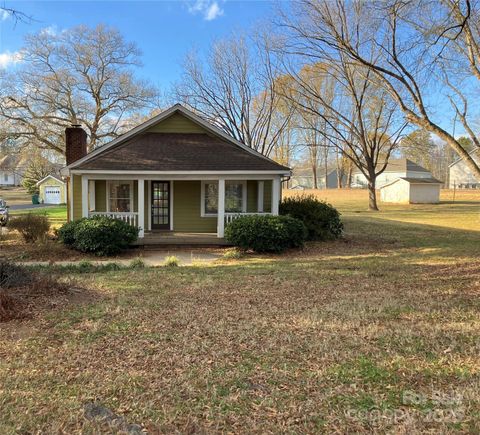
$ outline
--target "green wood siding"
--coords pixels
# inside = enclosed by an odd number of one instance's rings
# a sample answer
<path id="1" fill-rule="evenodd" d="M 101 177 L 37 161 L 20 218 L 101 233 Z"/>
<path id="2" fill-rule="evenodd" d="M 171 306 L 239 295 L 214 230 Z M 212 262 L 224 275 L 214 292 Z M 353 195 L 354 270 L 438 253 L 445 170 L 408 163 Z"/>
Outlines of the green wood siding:
<path id="1" fill-rule="evenodd" d="M 175 113 L 166 119 L 151 127 L 147 130 L 148 132 L 171 133 L 206 133 L 206 130 L 183 115 L 179 113 Z"/>
<path id="2" fill-rule="evenodd" d="M 217 230 L 217 217 L 201 217 L 201 181 L 183 181 L 177 180 L 173 182 L 173 190 L 174 194 L 173 199 L 173 230 L 181 232 L 208 232 L 215 233 Z"/>
<path id="3" fill-rule="evenodd" d="M 82 203 L 81 205 L 82 197 L 82 193 L 81 176 L 77 175 L 72 175 L 71 179 L 73 183 L 73 220 L 80 219 L 82 215 Z"/>
<path id="4" fill-rule="evenodd" d="M 265 180 L 264 185 L 264 211 L 267 212 L 271 212 L 272 189 L 272 180 Z"/>
<path id="5" fill-rule="evenodd" d="M 59 188 L 60 192 L 60 199 L 62 204 L 66 203 L 66 185 L 59 181 L 54 178 L 49 177 L 51 178 L 48 178 L 39 185 L 39 196 L 41 201 L 44 202 L 45 200 L 45 188 L 54 186 Z"/>
<path id="6" fill-rule="evenodd" d="M 96 180 L 95 183 L 95 211 L 101 212 L 105 212 L 107 211 L 106 206 L 107 198 L 106 185 L 106 181 L 104 180 Z"/>

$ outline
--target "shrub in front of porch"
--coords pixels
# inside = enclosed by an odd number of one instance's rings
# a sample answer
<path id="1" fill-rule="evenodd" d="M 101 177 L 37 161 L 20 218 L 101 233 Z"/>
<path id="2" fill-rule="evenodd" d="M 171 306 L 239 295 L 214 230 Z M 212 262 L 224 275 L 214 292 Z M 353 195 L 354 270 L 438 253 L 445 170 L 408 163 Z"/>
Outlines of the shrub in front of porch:
<path id="1" fill-rule="evenodd" d="M 19 216 L 14 218 L 9 222 L 8 227 L 19 232 L 27 244 L 28 243 L 34 243 L 38 241 L 42 242 L 46 241 L 50 228 L 49 218 L 45 215 L 40 215 L 29 213 L 28 214 Z"/>
<path id="2" fill-rule="evenodd" d="M 281 203 L 279 209 L 280 215 L 287 215 L 298 219 L 304 223 L 308 231 L 307 240 L 329 240 L 341 237 L 343 230 L 343 224 L 340 219 L 340 213 L 331 205 L 323 201 L 318 200 L 314 195 L 302 195 L 300 196 L 294 196 L 285 198 Z"/>
<path id="3" fill-rule="evenodd" d="M 266 252 L 281 252 L 287 249 L 302 247 L 305 241 L 307 233 L 306 227 L 300 220 L 287 216 L 257 215 L 240 216 L 230 223 L 225 230 L 225 237 L 228 242 L 244 250 L 252 250 L 259 253 Z"/>
<path id="4" fill-rule="evenodd" d="M 57 235 L 59 240 L 64 244 L 70 247 L 74 245 L 75 241 L 75 231 L 79 224 L 87 218 L 82 218 L 80 219 L 68 222 L 63 225 L 57 231 Z"/>
<path id="5" fill-rule="evenodd" d="M 99 256 L 113 255 L 118 253 L 122 250 L 127 248 L 138 238 L 138 227 L 134 227 L 125 222 L 104 216 L 96 216 L 89 218 L 83 218 L 66 224 L 58 230 L 59 239 L 65 244 L 85 253 L 93 253 Z"/>

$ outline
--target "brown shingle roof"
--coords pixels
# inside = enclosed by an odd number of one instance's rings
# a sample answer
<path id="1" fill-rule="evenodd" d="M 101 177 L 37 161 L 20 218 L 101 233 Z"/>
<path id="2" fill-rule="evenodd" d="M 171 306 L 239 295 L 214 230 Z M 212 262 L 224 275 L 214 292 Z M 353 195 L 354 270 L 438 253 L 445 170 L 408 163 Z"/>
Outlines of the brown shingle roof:
<path id="1" fill-rule="evenodd" d="M 97 170 L 153 171 L 221 171 L 244 170 L 248 171 L 257 170 L 289 170 L 289 168 L 280 165 L 269 159 L 255 155 L 244 149 L 223 139 L 206 134 L 164 133 L 142 133 L 121 144 L 96 155 L 77 166 L 78 169 Z"/>

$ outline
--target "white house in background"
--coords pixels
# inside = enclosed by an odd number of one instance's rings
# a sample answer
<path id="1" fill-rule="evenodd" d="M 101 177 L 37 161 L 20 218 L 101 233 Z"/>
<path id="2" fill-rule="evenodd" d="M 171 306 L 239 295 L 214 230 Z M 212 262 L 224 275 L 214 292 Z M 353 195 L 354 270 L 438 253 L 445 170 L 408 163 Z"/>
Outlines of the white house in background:
<path id="1" fill-rule="evenodd" d="M 480 178 L 475 175 L 468 167 L 463 159 L 458 159 L 449 166 L 449 188 L 480 188 Z M 474 149 L 470 154 L 474 161 L 478 164 L 480 164 L 480 149 Z"/>
<path id="2" fill-rule="evenodd" d="M 408 203 L 412 204 L 433 203 L 438 203 L 440 198 L 440 188 L 443 183 L 439 180 L 433 178 L 415 178 L 401 177 L 383 185 L 380 189 L 380 201 L 388 203 Z"/>
<path id="3" fill-rule="evenodd" d="M 294 169 L 293 174 L 290 181 L 290 189 L 313 189 L 314 185 L 312 171 L 311 169 Z M 328 171 L 326 178 L 324 172 L 317 176 L 317 185 L 319 189 L 329 188 L 333 189 L 338 188 L 338 180 L 337 169 Z M 345 186 L 346 182 L 346 177 L 347 176 L 343 175 L 343 181 L 342 185 Z"/>
<path id="4" fill-rule="evenodd" d="M 9 154 L 0 159 L 0 186 L 18 186 L 22 184 L 23 176 L 28 166 L 28 162 L 26 158 L 15 154 Z"/>
<path id="5" fill-rule="evenodd" d="M 418 179 L 433 179 L 432 174 L 426 169 L 412 161 L 404 158 L 405 159 L 391 159 L 388 164 L 384 172 L 377 177 L 376 184 L 377 190 L 383 186 L 399 179 L 399 178 Z M 355 169 L 352 176 L 352 183 L 351 187 L 356 188 L 366 188 L 368 183 L 366 177 L 359 169 Z"/>

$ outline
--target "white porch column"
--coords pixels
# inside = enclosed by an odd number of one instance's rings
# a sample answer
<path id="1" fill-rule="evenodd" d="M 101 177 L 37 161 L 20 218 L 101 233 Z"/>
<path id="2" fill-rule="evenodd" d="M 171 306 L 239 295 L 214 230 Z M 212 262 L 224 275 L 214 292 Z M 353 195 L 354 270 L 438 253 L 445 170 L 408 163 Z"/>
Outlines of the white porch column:
<path id="1" fill-rule="evenodd" d="M 89 202 L 88 204 L 89 196 L 88 190 L 89 186 L 89 181 L 87 177 L 88 176 L 83 175 L 81 176 L 82 194 L 82 217 L 88 217 L 89 213 Z"/>
<path id="2" fill-rule="evenodd" d="M 225 218 L 225 179 L 221 178 L 218 182 L 218 205 L 217 238 L 224 238 Z"/>
<path id="3" fill-rule="evenodd" d="M 277 177 L 273 179 L 272 186 L 272 200 L 271 211 L 273 215 L 278 215 L 279 213 L 280 194 L 281 190 L 280 181 L 280 177 Z"/>
<path id="4" fill-rule="evenodd" d="M 139 238 L 143 238 L 145 229 L 145 190 L 144 186 L 145 182 L 144 179 L 138 179 L 138 196 L 137 194 L 138 202 L 138 225 L 140 229 L 139 232 Z"/>
<path id="5" fill-rule="evenodd" d="M 95 202 L 95 180 L 89 180 L 89 211 L 94 211 L 96 207 Z"/>
<path id="6" fill-rule="evenodd" d="M 257 184 L 258 189 L 257 192 L 257 210 L 260 214 L 264 212 L 264 181 L 258 181 Z"/>

